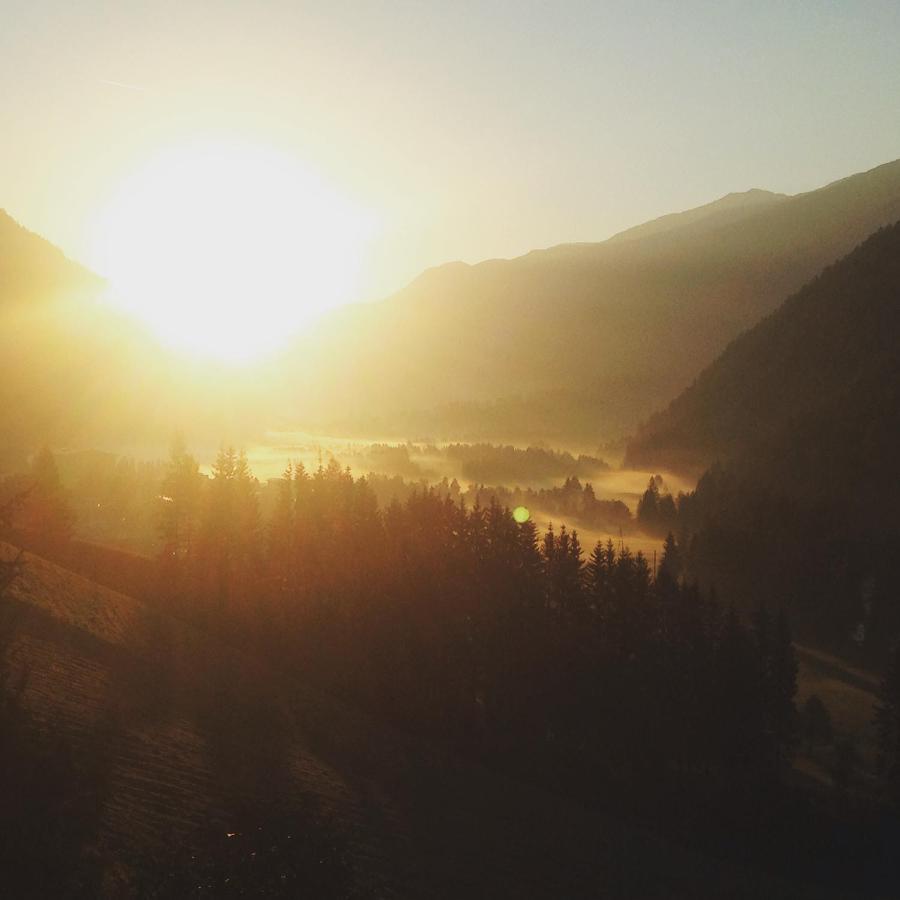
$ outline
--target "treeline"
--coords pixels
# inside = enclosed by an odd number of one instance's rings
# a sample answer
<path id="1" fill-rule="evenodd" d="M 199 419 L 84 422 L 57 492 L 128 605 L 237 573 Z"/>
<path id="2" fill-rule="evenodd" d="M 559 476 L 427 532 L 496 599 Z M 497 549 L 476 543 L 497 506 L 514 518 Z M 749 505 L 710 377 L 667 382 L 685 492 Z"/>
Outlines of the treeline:
<path id="1" fill-rule="evenodd" d="M 610 470 L 609 464 L 597 457 L 581 454 L 576 457 L 569 452 L 538 446 L 519 447 L 486 443 L 452 443 L 444 446 L 413 443 L 400 444 L 374 443 L 360 449 L 337 451 L 339 461 L 350 463 L 358 471 L 371 471 L 384 475 L 434 481 L 443 473 L 472 483 L 521 484 L 534 484 L 574 477 L 589 478 Z"/>
<path id="2" fill-rule="evenodd" d="M 477 482 L 506 484 L 513 482 L 547 481 L 572 477 L 588 478 L 609 470 L 609 465 L 601 459 L 583 454 L 576 457 L 566 451 L 556 451 L 541 447 L 530 446 L 524 449 L 511 446 L 499 446 L 485 443 L 471 444 L 455 443 L 447 446 L 443 451 L 447 458 L 459 465 L 463 478 Z"/>
<path id="3" fill-rule="evenodd" d="M 54 455 L 46 448 L 35 455 L 27 472 L 0 480 L 0 499 L 39 487 L 31 501 L 24 505 L 31 511 L 17 516 L 16 523 L 36 540 L 35 549 L 40 550 L 49 534 L 60 527 L 67 535 L 76 521 L 78 539 L 141 554 L 156 555 L 161 547 L 160 519 L 170 514 L 165 462 L 145 462 L 93 450 Z M 463 486 L 458 479 L 411 477 L 418 469 L 407 445 L 371 445 L 364 455 L 355 458 L 357 464 L 369 463 L 374 467 L 365 478 L 383 509 L 396 499 L 403 504 L 413 493 L 429 490 L 470 506 L 490 504 L 492 500 L 511 508 L 523 505 L 543 519 L 563 520 L 578 527 L 628 534 L 633 530 L 634 518 L 625 502 L 597 498 L 590 482 L 582 483 L 574 474 L 557 487 L 524 488 L 478 482 Z M 51 528 L 47 522 L 32 521 L 38 495 L 50 498 L 66 511 Z M 264 518 L 272 514 L 279 493 L 278 478 L 256 486 L 259 512 Z M 569 455 L 532 449 L 515 453 L 531 458 L 573 458 Z M 436 448 L 424 447 L 425 452 L 444 453 Z M 197 467 L 195 474 L 198 483 L 204 480 Z M 394 469 L 406 474 L 384 474 Z"/>
<path id="4" fill-rule="evenodd" d="M 634 521 L 626 504 L 621 501 L 598 499 L 590 482 L 582 484 L 577 477 L 573 476 L 566 479 L 562 485 L 550 488 L 528 489 L 498 487 L 472 486 L 467 495 L 472 501 L 483 505 L 492 501 L 511 508 L 524 506 L 530 510 L 539 511 L 542 515 L 562 518 L 569 522 L 586 528 L 629 532 Z"/>
<path id="5" fill-rule="evenodd" d="M 525 488 L 473 483 L 464 489 L 456 479 L 449 480 L 445 477 L 438 481 L 406 481 L 398 475 L 393 477 L 370 473 L 366 478 L 381 507 L 385 507 L 395 500 L 405 503 L 413 494 L 431 491 L 441 498 L 446 498 L 472 506 L 488 506 L 492 501 L 512 509 L 521 506 L 542 517 L 561 519 L 580 527 L 601 530 L 631 532 L 634 520 L 627 505 L 621 501 L 598 499 L 590 482 L 582 484 L 577 477 L 567 477 L 562 485 L 549 488 Z"/>
<path id="6" fill-rule="evenodd" d="M 650 478 L 647 488 L 639 500 L 636 510 L 636 521 L 640 528 L 647 534 L 660 537 L 678 530 L 678 509 L 677 504 L 684 502 L 685 494 L 679 494 L 677 501 L 665 487 L 665 483 L 660 475 L 655 475 Z"/>
<path id="7" fill-rule="evenodd" d="M 739 783 L 774 782 L 794 743 L 795 666 L 786 619 L 761 612 L 750 628 L 732 610 L 686 581 L 675 540 L 670 540 L 655 578 L 644 556 L 607 544 L 585 555 L 576 533 L 563 528 L 539 534 L 532 521 L 517 522 L 499 502 L 470 506 L 427 488 L 381 510 L 366 478 L 355 479 L 335 462 L 310 474 L 301 464 L 285 472 L 270 522 L 260 517 L 255 482 L 243 456 L 223 450 L 208 481 L 198 476 L 197 463 L 180 447 L 174 452 L 163 488 L 169 507 L 163 525 L 169 602 L 223 634 L 408 729 L 437 738 L 515 773 L 598 792 L 651 783 L 701 786 L 704 793 Z"/>

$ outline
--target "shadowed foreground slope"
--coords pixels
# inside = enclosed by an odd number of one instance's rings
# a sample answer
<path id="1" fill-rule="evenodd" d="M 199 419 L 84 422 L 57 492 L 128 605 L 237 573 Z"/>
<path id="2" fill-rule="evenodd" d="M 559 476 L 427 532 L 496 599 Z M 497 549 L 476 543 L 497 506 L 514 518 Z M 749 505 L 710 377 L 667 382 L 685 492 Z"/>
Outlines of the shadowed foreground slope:
<path id="1" fill-rule="evenodd" d="M 22 701 L 30 715 L 77 746 L 102 756 L 104 767 L 98 835 L 91 853 L 101 868 L 104 896 L 237 896 L 240 884 L 264 896 L 407 897 L 780 897 L 816 896 L 731 865 L 721 864 L 548 794 L 504 779 L 382 726 L 314 689 L 279 677 L 251 656 L 227 647 L 178 621 L 29 554 L 4 603 L 15 613 L 6 655 L 12 673 L 27 675 Z"/>

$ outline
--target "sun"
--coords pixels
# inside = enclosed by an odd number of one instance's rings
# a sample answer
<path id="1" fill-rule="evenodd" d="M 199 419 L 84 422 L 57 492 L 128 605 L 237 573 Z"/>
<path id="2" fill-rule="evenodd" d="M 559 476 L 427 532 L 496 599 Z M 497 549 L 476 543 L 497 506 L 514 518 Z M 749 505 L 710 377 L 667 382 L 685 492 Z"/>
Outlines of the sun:
<path id="1" fill-rule="evenodd" d="M 93 258 L 98 269 L 110 282 L 110 301 L 141 319 L 168 345 L 193 354 L 246 363 L 274 350 L 326 310 L 357 298 L 364 251 L 373 231 L 373 217 L 292 156 L 267 147 L 231 140 L 191 141 L 160 152 L 122 182 L 96 221 Z"/>

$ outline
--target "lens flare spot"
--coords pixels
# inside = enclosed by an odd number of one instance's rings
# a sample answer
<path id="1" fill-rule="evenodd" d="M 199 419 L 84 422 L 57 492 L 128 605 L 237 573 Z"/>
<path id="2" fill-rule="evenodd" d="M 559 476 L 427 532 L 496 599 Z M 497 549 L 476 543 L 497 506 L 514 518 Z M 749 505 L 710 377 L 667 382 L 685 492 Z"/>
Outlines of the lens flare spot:
<path id="1" fill-rule="evenodd" d="M 513 512 L 513 517 L 516 522 L 520 524 L 523 524 L 529 520 L 530 516 L 530 512 L 526 506 L 517 506 Z"/>

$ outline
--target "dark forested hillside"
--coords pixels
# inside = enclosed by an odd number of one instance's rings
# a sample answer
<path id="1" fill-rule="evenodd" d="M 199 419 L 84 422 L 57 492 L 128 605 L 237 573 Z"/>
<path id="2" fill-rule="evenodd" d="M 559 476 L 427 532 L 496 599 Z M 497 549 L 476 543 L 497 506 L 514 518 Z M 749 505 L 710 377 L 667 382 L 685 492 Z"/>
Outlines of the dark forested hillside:
<path id="1" fill-rule="evenodd" d="M 628 447 L 628 460 L 635 465 L 684 470 L 700 470 L 714 460 L 738 458 L 762 477 L 816 493 L 826 485 L 829 491 L 859 490 L 864 484 L 875 502 L 882 479 L 891 470 L 900 438 L 897 428 L 900 404 L 900 222 L 876 233 L 846 258 L 833 265 L 754 328 L 742 335 L 666 410 L 651 418 Z"/>
<path id="2" fill-rule="evenodd" d="M 456 262 L 425 273 L 408 287 L 382 303 L 342 311 L 294 349 L 285 369 L 293 378 L 292 408 L 322 418 L 362 421 L 366 428 L 397 429 L 399 421 L 405 433 L 440 434 L 450 420 L 456 437 L 553 436 L 608 437 L 632 427 L 683 389 L 735 336 L 776 307 L 788 295 L 879 227 L 900 219 L 900 165 L 900 160 L 792 198 L 755 190 L 640 226 L 604 243 L 563 245 L 510 260 L 494 260 L 471 266 Z M 303 375 L 316 378 L 316 392 L 299 390 Z"/>
<path id="3" fill-rule="evenodd" d="M 747 604 L 760 600 L 790 605 L 807 635 L 848 653 L 880 658 L 900 631 L 900 616 L 891 569 L 900 545 L 896 512 L 900 499 L 894 474 L 900 435 L 900 223 L 876 232 L 850 255 L 826 270 L 767 319 L 743 335 L 664 412 L 651 419 L 627 450 L 631 464 L 696 470 L 716 458 L 723 460 L 706 471 L 694 492 L 669 505 L 668 527 L 681 536 L 691 575 Z"/>

